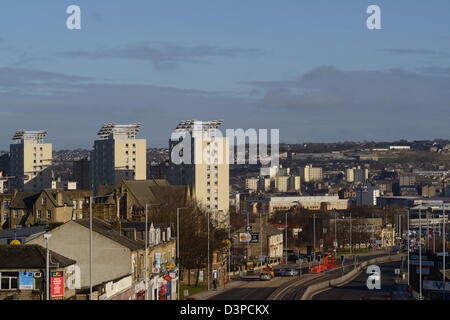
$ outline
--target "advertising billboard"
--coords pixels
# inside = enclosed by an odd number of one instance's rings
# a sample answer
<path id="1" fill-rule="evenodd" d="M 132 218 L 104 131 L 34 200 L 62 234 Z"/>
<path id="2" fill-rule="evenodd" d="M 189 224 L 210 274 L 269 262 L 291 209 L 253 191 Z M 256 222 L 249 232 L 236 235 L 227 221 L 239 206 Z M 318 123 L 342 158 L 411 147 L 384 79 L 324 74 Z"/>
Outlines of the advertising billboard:
<path id="1" fill-rule="evenodd" d="M 34 283 L 33 279 L 33 272 L 20 272 L 19 275 L 19 289 L 22 290 L 32 290 L 34 289 L 33 284 Z"/>
<path id="2" fill-rule="evenodd" d="M 63 272 L 61 271 L 56 271 L 51 273 L 51 299 L 63 299 L 64 293 L 64 279 Z"/>

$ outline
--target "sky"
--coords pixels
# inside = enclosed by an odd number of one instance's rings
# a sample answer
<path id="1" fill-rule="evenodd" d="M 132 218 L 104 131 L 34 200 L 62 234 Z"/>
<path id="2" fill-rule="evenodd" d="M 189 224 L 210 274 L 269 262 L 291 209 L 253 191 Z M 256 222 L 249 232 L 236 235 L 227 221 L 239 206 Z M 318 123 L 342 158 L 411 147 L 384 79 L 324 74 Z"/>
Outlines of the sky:
<path id="1" fill-rule="evenodd" d="M 148 147 L 167 147 L 171 132 L 182 119 L 224 120 L 222 129 L 279 129 L 281 142 L 291 143 L 353 141 L 382 141 L 449 138 L 450 106 L 450 2 L 446 0 L 425 1 L 421 0 L 282 0 L 226 0 L 157 0 L 110 1 L 102 0 L 2 0 L 0 7 L 0 150 L 7 150 L 17 129 L 48 130 L 46 141 L 53 143 L 54 149 L 91 148 L 103 123 L 143 123 L 139 138 L 146 138 Z M 81 8 L 81 30 L 70 30 L 66 28 L 67 7 L 74 4 Z M 381 30 L 370 30 L 366 27 L 367 7 L 374 4 L 381 8 Z"/>

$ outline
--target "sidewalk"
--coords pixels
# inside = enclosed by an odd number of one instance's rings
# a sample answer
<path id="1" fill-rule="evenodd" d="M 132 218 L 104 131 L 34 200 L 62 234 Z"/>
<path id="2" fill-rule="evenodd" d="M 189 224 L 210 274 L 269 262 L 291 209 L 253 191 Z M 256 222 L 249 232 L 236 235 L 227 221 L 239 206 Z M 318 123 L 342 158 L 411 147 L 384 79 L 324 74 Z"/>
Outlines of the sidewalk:
<path id="1" fill-rule="evenodd" d="M 207 300 L 215 296 L 223 293 L 234 288 L 236 288 L 246 283 L 249 283 L 246 281 L 241 281 L 238 280 L 234 281 L 229 282 L 231 283 L 226 284 L 225 289 L 224 286 L 218 286 L 216 290 L 212 287 L 209 291 L 207 290 L 201 292 L 194 295 L 190 296 L 190 298 L 194 298 L 197 300 Z"/>

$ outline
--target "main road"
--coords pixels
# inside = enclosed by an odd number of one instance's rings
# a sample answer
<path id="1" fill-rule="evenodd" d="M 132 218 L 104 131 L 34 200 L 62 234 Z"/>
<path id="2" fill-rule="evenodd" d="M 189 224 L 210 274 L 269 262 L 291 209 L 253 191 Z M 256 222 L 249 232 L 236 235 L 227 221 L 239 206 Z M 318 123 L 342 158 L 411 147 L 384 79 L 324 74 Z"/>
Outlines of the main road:
<path id="1" fill-rule="evenodd" d="M 395 268 L 400 268 L 400 262 L 392 262 L 378 265 L 381 271 L 381 289 L 369 290 L 366 284 L 368 276 L 365 269 L 354 279 L 345 285 L 328 290 L 318 294 L 313 297 L 313 300 L 381 300 L 404 299 L 409 299 L 409 297 L 404 289 L 404 285 L 399 286 L 395 284 L 395 278 L 397 277 L 394 272 Z"/>
<path id="2" fill-rule="evenodd" d="M 302 268 L 302 276 L 286 277 L 276 277 L 269 281 L 259 281 L 261 280 L 248 281 L 243 285 L 224 292 L 209 299 L 210 300 L 264 300 L 268 299 L 281 300 L 291 300 L 300 299 L 303 292 L 307 286 L 318 281 L 339 276 L 342 272 L 341 268 L 335 268 L 326 273 L 318 274 L 309 274 L 307 268 Z M 387 255 L 387 252 L 373 252 L 375 253 L 360 255 L 358 263 L 378 257 Z M 351 270 L 353 264 L 352 259 L 347 258 L 344 269 L 345 273 Z M 337 258 L 336 264 L 340 265 L 340 260 Z M 288 265 L 287 267 L 295 267 L 295 265 Z"/>

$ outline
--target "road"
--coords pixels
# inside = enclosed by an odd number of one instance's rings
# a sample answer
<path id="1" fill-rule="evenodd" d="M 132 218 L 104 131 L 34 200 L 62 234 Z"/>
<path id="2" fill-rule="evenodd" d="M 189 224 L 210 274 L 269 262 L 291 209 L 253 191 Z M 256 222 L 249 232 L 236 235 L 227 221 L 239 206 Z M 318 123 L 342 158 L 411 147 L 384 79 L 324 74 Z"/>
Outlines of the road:
<path id="1" fill-rule="evenodd" d="M 330 290 L 325 291 L 314 296 L 313 300 L 391 300 L 394 298 L 402 298 L 399 296 L 393 298 L 394 292 L 396 295 L 399 291 L 394 282 L 396 276 L 394 273 L 394 268 L 400 268 L 400 262 L 392 262 L 379 265 L 381 272 L 381 290 L 369 290 L 366 285 L 366 283 L 368 276 L 365 269 L 353 280 L 347 284 L 341 287 L 337 287 Z"/>
<path id="2" fill-rule="evenodd" d="M 304 290 L 305 290 L 308 285 L 312 284 L 316 281 L 322 281 L 327 278 L 334 278 L 343 271 L 339 268 L 333 269 L 327 273 L 321 274 L 308 274 L 307 268 L 303 268 L 301 277 L 297 276 L 291 277 L 276 277 L 269 281 L 261 281 L 257 280 L 248 282 L 242 286 L 227 291 L 211 298 L 208 300 L 265 300 L 275 293 L 276 294 L 275 300 L 291 300 L 300 299 Z M 380 257 L 387 254 L 384 252 L 382 253 L 376 253 L 368 255 L 361 255 L 358 262 L 362 262 L 376 257 Z M 347 259 L 345 265 L 345 273 L 351 270 L 353 264 L 352 259 Z M 287 265 L 283 267 L 294 267 L 297 265 Z M 337 261 L 338 266 L 341 261 Z M 279 292 L 276 293 L 277 288 Z"/>

